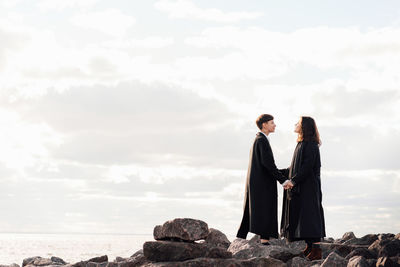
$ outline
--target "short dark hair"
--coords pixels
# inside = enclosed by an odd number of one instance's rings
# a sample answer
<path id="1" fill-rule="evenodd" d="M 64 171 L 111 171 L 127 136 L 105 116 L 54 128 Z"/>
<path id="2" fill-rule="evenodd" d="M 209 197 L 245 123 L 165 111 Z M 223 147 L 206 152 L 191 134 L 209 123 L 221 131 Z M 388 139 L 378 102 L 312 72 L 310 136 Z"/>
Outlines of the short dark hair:
<path id="1" fill-rule="evenodd" d="M 268 114 L 263 114 L 261 115 L 257 118 L 256 123 L 259 129 L 261 130 L 262 128 L 262 124 L 269 121 L 274 119 L 274 117 L 272 115 Z"/>

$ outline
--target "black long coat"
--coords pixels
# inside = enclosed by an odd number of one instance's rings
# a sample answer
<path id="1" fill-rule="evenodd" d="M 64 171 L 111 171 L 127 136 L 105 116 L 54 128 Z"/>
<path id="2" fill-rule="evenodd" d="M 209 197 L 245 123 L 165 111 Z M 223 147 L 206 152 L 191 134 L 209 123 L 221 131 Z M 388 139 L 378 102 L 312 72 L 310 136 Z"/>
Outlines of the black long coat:
<path id="1" fill-rule="evenodd" d="M 259 132 L 256 137 L 250 152 L 250 157 L 246 183 L 244 211 L 241 224 L 236 237 L 245 239 L 249 231 L 259 235 L 263 238 L 278 237 L 277 202 L 277 180 L 282 184 L 286 179 L 279 171 L 275 164 L 273 154 L 268 140 L 263 133 Z"/>
<path id="2" fill-rule="evenodd" d="M 325 227 L 324 214 L 322 204 L 322 198 L 320 174 L 320 169 L 321 165 L 319 147 L 316 142 L 303 141 L 298 143 L 295 149 L 291 165 L 288 169 L 282 170 L 283 174 L 292 180 L 295 185 L 291 190 L 284 190 L 281 226 L 281 234 L 290 241 L 307 238 L 320 238 L 325 237 Z"/>

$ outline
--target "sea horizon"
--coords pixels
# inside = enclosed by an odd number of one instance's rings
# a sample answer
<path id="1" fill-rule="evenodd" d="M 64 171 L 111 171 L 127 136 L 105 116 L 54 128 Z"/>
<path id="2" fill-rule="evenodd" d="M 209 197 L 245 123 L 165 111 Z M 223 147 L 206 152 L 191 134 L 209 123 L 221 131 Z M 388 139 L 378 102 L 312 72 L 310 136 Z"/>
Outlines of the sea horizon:
<path id="1" fill-rule="evenodd" d="M 61 258 L 68 263 L 73 263 L 99 256 L 108 255 L 108 261 L 114 261 L 117 256 L 125 258 L 129 257 L 142 248 L 144 242 L 154 240 L 153 234 L 141 233 L 137 234 L 133 233 L 85 233 L 77 232 L 73 233 L 63 232 L 52 232 L 48 233 L 36 232 L 0 232 L 0 265 L 7 265 L 15 263 L 21 266 L 24 259 L 30 257 L 39 256 L 43 258 L 49 258 L 53 256 Z M 226 235 L 231 242 L 235 238 L 233 235 Z"/>

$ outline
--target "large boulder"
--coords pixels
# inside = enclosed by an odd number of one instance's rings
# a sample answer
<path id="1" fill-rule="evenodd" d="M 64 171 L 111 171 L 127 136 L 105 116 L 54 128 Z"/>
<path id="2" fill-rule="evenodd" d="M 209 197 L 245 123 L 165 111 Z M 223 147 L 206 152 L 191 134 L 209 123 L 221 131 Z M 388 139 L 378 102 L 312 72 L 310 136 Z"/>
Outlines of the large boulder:
<path id="1" fill-rule="evenodd" d="M 155 240 L 180 240 L 187 241 L 191 242 L 199 240 L 204 239 L 208 236 L 209 232 L 208 225 L 203 221 L 194 219 L 186 218 L 178 218 L 166 222 L 162 225 L 157 225 L 154 229 L 153 234 Z"/>
<path id="2" fill-rule="evenodd" d="M 256 239 L 248 240 L 238 238 L 233 241 L 228 249 L 229 252 L 232 252 L 234 258 L 241 259 L 246 259 L 256 257 L 271 257 L 285 262 L 301 254 L 301 250 L 300 252 L 299 249 L 286 247 L 286 246 L 273 245 L 271 240 L 271 245 L 267 246 L 263 245 L 255 240 Z"/>
<path id="3" fill-rule="evenodd" d="M 351 258 L 350 259 L 348 262 L 347 267 L 370 267 L 370 265 L 366 259 L 364 257 L 360 256 L 355 256 Z"/>
<path id="4" fill-rule="evenodd" d="M 223 248 L 217 247 L 211 247 L 204 243 L 191 243 L 183 242 L 161 241 L 150 241 L 144 243 L 143 248 L 144 255 L 148 260 L 157 262 L 170 261 L 184 261 L 186 260 L 204 257 L 215 258 L 231 258 L 232 254 Z"/>
<path id="5" fill-rule="evenodd" d="M 347 260 L 346 260 L 335 252 L 331 252 L 321 265 L 321 267 L 346 267 L 347 265 Z"/>
<path id="6" fill-rule="evenodd" d="M 396 239 L 391 239 L 393 240 L 390 240 L 379 249 L 378 257 L 389 257 L 400 256 L 400 240 Z"/>
<path id="7" fill-rule="evenodd" d="M 347 261 L 348 260 L 353 257 L 356 256 L 361 256 L 365 258 L 366 259 L 373 259 L 377 258 L 377 253 L 373 251 L 366 248 L 356 248 L 350 253 L 346 256 Z"/>
<path id="8" fill-rule="evenodd" d="M 353 232 L 346 232 L 342 237 L 340 243 L 344 243 L 344 242 L 354 238 L 356 238 L 356 237 Z"/>
<path id="9" fill-rule="evenodd" d="M 228 239 L 225 234 L 218 230 L 213 228 L 209 228 L 209 233 L 204 242 L 212 246 L 222 247 L 226 249 L 228 249 L 231 243 Z"/>

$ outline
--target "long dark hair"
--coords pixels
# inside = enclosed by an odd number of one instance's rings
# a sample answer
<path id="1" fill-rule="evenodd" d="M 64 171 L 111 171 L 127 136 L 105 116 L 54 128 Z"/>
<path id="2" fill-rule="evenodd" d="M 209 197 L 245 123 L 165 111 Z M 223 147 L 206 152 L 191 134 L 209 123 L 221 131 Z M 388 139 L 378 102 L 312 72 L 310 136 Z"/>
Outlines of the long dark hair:
<path id="1" fill-rule="evenodd" d="M 302 116 L 300 121 L 301 125 L 301 129 L 297 140 L 298 142 L 305 141 L 313 141 L 320 145 L 321 145 L 321 142 L 319 132 L 315 122 L 313 118 L 305 116 Z"/>

